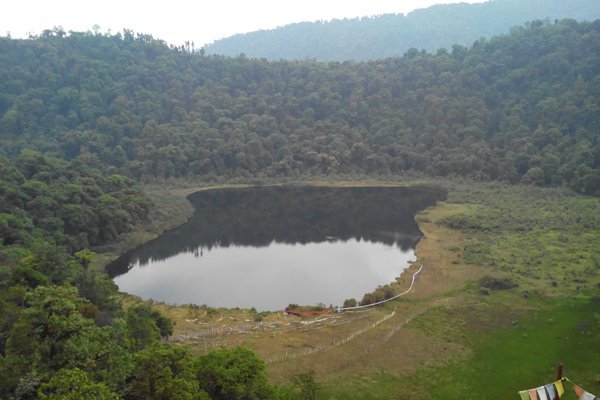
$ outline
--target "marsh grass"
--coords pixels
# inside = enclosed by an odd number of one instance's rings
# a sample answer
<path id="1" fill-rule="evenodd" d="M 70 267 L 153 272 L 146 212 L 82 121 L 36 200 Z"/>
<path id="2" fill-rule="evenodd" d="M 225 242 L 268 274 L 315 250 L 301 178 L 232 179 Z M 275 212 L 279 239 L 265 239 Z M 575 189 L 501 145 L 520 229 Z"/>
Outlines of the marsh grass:
<path id="1" fill-rule="evenodd" d="M 597 250 L 600 246 L 600 199 L 575 195 L 563 189 L 550 189 L 520 186 L 507 186 L 496 184 L 479 184 L 477 191 L 463 186 L 450 193 L 449 201 L 468 203 L 464 212 L 444 218 L 441 222 L 445 226 L 462 231 L 469 239 L 464 246 L 461 255 L 467 264 L 488 266 L 514 276 L 531 289 L 557 288 L 558 293 L 573 289 L 598 288 L 600 281 L 600 255 Z"/>

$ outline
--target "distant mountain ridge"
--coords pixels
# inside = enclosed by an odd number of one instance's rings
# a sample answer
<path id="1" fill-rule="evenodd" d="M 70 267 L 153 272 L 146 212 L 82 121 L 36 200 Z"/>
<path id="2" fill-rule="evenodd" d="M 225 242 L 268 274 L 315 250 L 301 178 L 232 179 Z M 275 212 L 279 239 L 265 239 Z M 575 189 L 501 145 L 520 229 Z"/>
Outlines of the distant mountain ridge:
<path id="1" fill-rule="evenodd" d="M 218 40 L 204 47 L 205 53 L 233 56 L 243 54 L 251 58 L 265 58 L 271 60 L 285 59 L 292 60 L 315 59 L 325 61 L 370 60 L 401 56 L 410 48 L 424 49 L 432 53 L 441 48 L 449 49 L 454 45 L 470 46 L 475 40 L 509 32 L 511 27 L 522 25 L 528 21 L 549 19 L 550 21 L 567 18 L 590 21 L 600 18 L 600 0 L 491 0 L 484 3 L 469 4 L 463 3 L 436 5 L 405 14 L 388 14 L 372 17 L 336 20 L 328 22 L 304 22 L 292 24 L 270 30 L 262 30 L 233 36 Z"/>

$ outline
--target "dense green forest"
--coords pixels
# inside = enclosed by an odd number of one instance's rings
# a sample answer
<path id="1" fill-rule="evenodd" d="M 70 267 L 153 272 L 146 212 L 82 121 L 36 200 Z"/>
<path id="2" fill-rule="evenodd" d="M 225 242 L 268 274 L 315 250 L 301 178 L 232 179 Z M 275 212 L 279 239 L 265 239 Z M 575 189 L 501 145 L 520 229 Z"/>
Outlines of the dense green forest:
<path id="1" fill-rule="evenodd" d="M 13 159 L 0 158 L 0 377 L 0 399 L 218 399 L 296 399 L 302 388 L 282 388 L 268 384 L 264 363 L 251 352 L 241 348 L 212 352 L 201 357 L 193 357 L 187 348 L 158 342 L 160 338 L 172 335 L 172 322 L 146 305 L 123 309 L 116 286 L 106 275 L 89 268 L 95 253 L 83 248 L 110 242 L 146 217 L 151 203 L 125 176 L 105 173 L 90 157 L 79 157 L 72 161 L 54 158 L 29 149 Z"/>
<path id="2" fill-rule="evenodd" d="M 60 159 L 45 156 L 37 151 L 26 150 L 12 161 L 0 157 L 0 233 L 4 245 L 22 245 L 34 240 L 45 240 L 71 251 L 102 244 L 117 238 L 119 234 L 127 231 L 147 216 L 151 202 L 138 191 L 132 188 L 130 179 L 116 174 L 104 176 L 94 167 L 93 163 L 86 163 L 85 157 L 70 162 Z"/>
<path id="3" fill-rule="evenodd" d="M 276 62 L 189 54 L 146 36 L 126 32 L 112 36 L 48 31 L 31 40 L 0 39 L 0 137 L 3 154 L 13 157 L 28 147 L 67 161 L 83 158 L 109 172 L 141 179 L 199 176 L 208 180 L 223 177 L 275 177 L 320 174 L 358 173 L 379 174 L 414 172 L 437 176 L 457 175 L 480 179 L 548 185 L 567 185 L 581 193 L 598 193 L 600 182 L 600 144 L 598 140 L 600 83 L 600 21 L 581 23 L 565 20 L 551 24 L 537 21 L 511 31 L 509 35 L 478 41 L 470 48 L 458 46 L 432 54 L 411 49 L 403 57 L 363 63 Z"/>
<path id="4" fill-rule="evenodd" d="M 402 55 L 411 48 L 424 49 L 430 53 L 442 48 L 450 49 L 455 44 L 470 46 L 474 41 L 508 32 L 511 27 L 523 25 L 526 21 L 547 19 L 551 21 L 568 18 L 591 21 L 600 18 L 600 3 L 595 0 L 491 0 L 481 3 L 472 4 L 462 3 L 437 5 L 403 14 L 392 14 L 350 19 L 296 23 L 273 29 L 240 34 L 218 40 L 203 47 L 207 53 L 234 56 L 244 54 L 251 58 L 257 58 L 297 60 L 314 59 L 326 61 L 373 60 Z"/>

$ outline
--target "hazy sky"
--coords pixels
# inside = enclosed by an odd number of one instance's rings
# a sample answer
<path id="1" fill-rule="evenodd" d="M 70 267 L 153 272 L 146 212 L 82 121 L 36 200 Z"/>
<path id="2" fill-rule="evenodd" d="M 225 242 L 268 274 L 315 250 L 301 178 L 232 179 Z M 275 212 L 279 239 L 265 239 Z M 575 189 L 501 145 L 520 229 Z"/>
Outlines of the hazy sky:
<path id="1" fill-rule="evenodd" d="M 36 33 L 61 25 L 65 31 L 87 31 L 97 24 L 103 33 L 109 29 L 114 33 L 125 28 L 142 33 L 148 33 L 171 44 L 183 44 L 186 40 L 195 41 L 196 47 L 233 34 L 272 28 L 294 22 L 324 20 L 339 18 L 377 15 L 387 13 L 404 13 L 438 3 L 455 3 L 461 0 L 247 0 L 198 0 L 194 1 L 174 0 L 144 0 L 19 0 L 5 1 L 0 10 L 0 35 L 4 36 L 8 31 L 14 37 L 26 37 L 29 32 Z M 481 2 L 484 0 L 462 0 L 469 3 Z"/>

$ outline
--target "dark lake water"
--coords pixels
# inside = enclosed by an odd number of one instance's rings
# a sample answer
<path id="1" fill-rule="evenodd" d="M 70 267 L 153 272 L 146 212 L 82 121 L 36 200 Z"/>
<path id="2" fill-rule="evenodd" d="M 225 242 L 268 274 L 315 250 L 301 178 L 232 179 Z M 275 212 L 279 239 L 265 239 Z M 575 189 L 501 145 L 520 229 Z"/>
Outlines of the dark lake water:
<path id="1" fill-rule="evenodd" d="M 415 212 L 434 204 L 445 196 L 440 190 L 424 187 L 403 188 L 398 187 L 333 188 L 314 187 L 254 187 L 248 188 L 201 191 L 188 196 L 196 211 L 187 223 L 126 254 L 108 266 L 107 270 L 121 290 L 145 298 L 180 304 L 205 304 L 213 307 L 246 308 L 254 307 L 258 310 L 279 310 L 292 303 L 304 305 L 326 304 L 341 305 L 346 298 L 357 298 L 381 285 L 394 281 L 415 257 L 414 248 L 421 235 L 414 220 Z"/>

